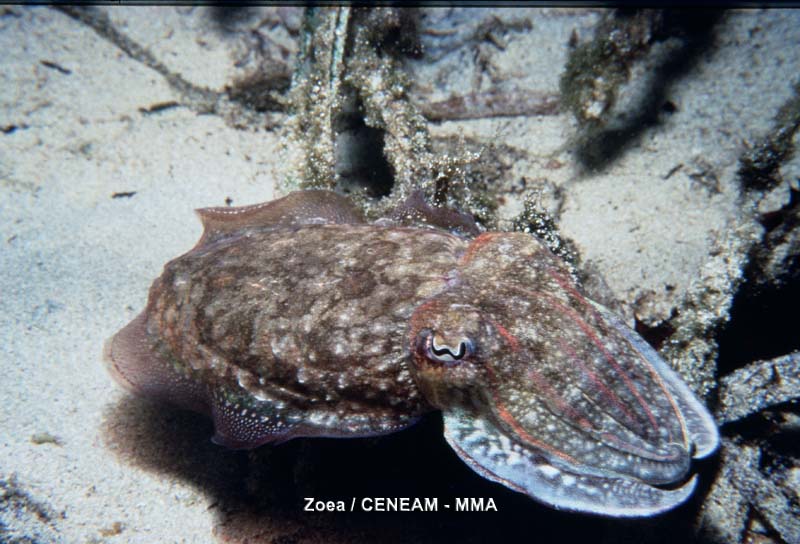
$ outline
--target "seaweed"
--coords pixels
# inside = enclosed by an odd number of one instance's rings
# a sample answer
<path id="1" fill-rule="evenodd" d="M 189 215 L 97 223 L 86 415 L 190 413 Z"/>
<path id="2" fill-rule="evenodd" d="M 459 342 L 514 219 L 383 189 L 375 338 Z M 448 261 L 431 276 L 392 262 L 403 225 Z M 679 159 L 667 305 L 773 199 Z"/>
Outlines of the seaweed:
<path id="1" fill-rule="evenodd" d="M 31 544 L 57 541 L 58 532 L 55 525 L 55 520 L 66 514 L 57 512 L 49 505 L 33 497 L 21 484 L 15 474 L 5 477 L 0 477 L 0 541 L 12 544 Z M 24 534 L 19 530 L 23 527 Z"/>
<path id="2" fill-rule="evenodd" d="M 603 169 L 621 154 L 629 143 L 639 137 L 646 128 L 658 123 L 660 114 L 672 112 L 678 107 L 667 99 L 669 87 L 691 68 L 699 54 L 713 44 L 713 30 L 722 13 L 717 10 L 657 10 L 653 9 L 631 10 L 620 9 L 605 15 L 596 28 L 593 39 L 573 48 L 560 81 L 563 108 L 571 111 L 579 123 L 579 133 L 576 140 L 576 157 L 583 166 L 590 169 Z M 638 102 L 627 106 L 625 112 L 617 112 L 615 107 L 622 87 L 629 83 L 635 64 L 653 56 L 654 66 L 647 72 L 646 91 L 641 93 Z M 664 44 L 659 50 L 654 47 L 658 44 Z"/>
<path id="3" fill-rule="evenodd" d="M 793 94 L 780 108 L 773 121 L 773 128 L 758 141 L 750 145 L 748 150 L 741 157 L 738 173 L 743 186 L 748 190 L 767 190 L 773 188 L 782 181 L 779 171 L 780 166 L 793 157 L 795 152 L 794 136 L 800 126 L 800 80 L 793 85 Z"/>

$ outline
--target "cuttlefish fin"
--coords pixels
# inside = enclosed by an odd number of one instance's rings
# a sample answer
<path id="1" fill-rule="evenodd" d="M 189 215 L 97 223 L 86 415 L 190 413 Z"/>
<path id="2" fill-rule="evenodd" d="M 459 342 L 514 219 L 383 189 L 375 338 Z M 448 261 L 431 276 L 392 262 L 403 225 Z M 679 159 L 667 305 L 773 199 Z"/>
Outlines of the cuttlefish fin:
<path id="1" fill-rule="evenodd" d="M 706 457 L 713 453 L 719 447 L 719 433 L 716 425 L 711 415 L 679 376 L 661 357 L 654 349 L 635 332 L 625 325 L 621 319 L 602 305 L 592 302 L 605 321 L 620 333 L 652 366 L 656 370 L 679 407 L 682 416 L 690 439 L 694 446 L 693 457 L 698 459 Z"/>
<path id="2" fill-rule="evenodd" d="M 204 228 L 204 233 L 197 247 L 210 243 L 226 235 L 248 227 L 301 225 L 312 224 L 359 224 L 365 222 L 362 213 L 347 197 L 328 190 L 307 190 L 293 192 L 282 198 L 275 200 L 247 206 L 233 207 L 215 207 L 196 209 Z"/>
<path id="3" fill-rule="evenodd" d="M 443 206 L 433 206 L 427 203 L 421 190 L 416 189 L 402 202 L 387 213 L 378 223 L 382 221 L 398 225 L 416 227 L 435 227 L 446 230 L 459 235 L 473 237 L 481 233 L 480 229 L 472 216 L 462 212 Z"/>
<path id="4" fill-rule="evenodd" d="M 444 412 L 445 438 L 461 459 L 480 475 L 557 509 L 617 517 L 636 517 L 651 516 L 671 509 L 684 502 L 692 493 L 696 484 L 696 476 L 676 489 L 661 489 L 635 479 L 612 475 L 582 474 L 577 466 L 575 472 L 554 466 L 542 456 L 522 446 L 506 435 L 487 419 L 475 413 L 459 409 Z"/>
<path id="5" fill-rule="evenodd" d="M 208 411 L 205 399 L 205 393 L 202 387 L 177 371 L 168 358 L 154 350 L 147 333 L 147 319 L 144 311 L 106 342 L 104 348 L 103 357 L 108 370 L 114 379 L 127 390 L 138 395 L 169 402 L 184 408 L 204 413 Z"/>
<path id="6" fill-rule="evenodd" d="M 347 438 L 379 436 L 396 432 L 414 424 L 420 417 L 402 415 L 383 417 L 352 422 L 334 426 L 316 424 L 308 420 L 318 419 L 307 412 L 308 419 L 289 418 L 270 401 L 260 401 L 254 405 L 250 399 L 248 408 L 231 397 L 216 396 L 211 403 L 211 415 L 214 423 L 215 431 L 212 442 L 233 449 L 251 449 L 267 443 L 279 444 L 295 438 L 306 437 Z"/>
<path id="7" fill-rule="evenodd" d="M 279 443 L 293 437 L 292 426 L 285 423 L 277 412 L 265 410 L 263 406 L 257 411 L 246 409 L 234 402 L 224 400 L 220 398 L 215 398 L 212 403 L 211 414 L 214 424 L 215 432 L 212 438 L 213 442 L 231 449 L 251 449 L 267 443 Z"/>

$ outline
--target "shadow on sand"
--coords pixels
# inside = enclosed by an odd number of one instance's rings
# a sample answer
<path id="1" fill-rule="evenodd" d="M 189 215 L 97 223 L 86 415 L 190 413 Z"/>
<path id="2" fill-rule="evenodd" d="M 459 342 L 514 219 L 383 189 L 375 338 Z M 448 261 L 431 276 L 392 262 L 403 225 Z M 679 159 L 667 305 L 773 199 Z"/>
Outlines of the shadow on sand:
<path id="1" fill-rule="evenodd" d="M 277 543 L 452 542 L 463 544 L 483 542 L 693 542 L 691 523 L 698 508 L 698 499 L 662 517 L 640 520 L 612 520 L 555 511 L 480 477 L 459 460 L 443 438 L 441 417 L 430 416 L 411 429 L 385 437 L 358 439 L 298 439 L 279 445 L 269 445 L 250 451 L 231 451 L 211 443 L 212 426 L 208 418 L 130 396 L 106 410 L 102 432 L 104 445 L 118 456 L 121 462 L 184 481 L 209 497 L 215 521 L 214 535 L 221 542 Z M 305 496 L 327 501 L 343 501 L 347 510 L 355 497 L 357 506 L 363 498 L 389 497 L 438 498 L 437 512 L 359 512 L 304 512 Z M 493 498 L 498 511 L 476 512 L 455 512 L 456 497 Z"/>

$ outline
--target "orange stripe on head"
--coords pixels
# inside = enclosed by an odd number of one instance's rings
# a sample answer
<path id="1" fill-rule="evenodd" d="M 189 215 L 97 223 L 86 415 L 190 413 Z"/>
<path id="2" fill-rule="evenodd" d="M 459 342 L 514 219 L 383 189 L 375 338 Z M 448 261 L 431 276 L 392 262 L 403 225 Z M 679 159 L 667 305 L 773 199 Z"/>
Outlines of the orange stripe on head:
<path id="1" fill-rule="evenodd" d="M 553 447 L 535 438 L 524 429 L 508 410 L 503 402 L 498 396 L 494 385 L 496 382 L 496 376 L 488 363 L 485 367 L 492 386 L 490 388 L 495 409 L 497 414 L 513 431 L 523 442 L 530 445 L 535 448 L 553 455 L 566 462 L 576 465 L 580 464 L 577 460 L 568 454 Z"/>
<path id="2" fill-rule="evenodd" d="M 631 393 L 637 401 L 647 417 L 653 429 L 657 431 L 659 429 L 659 425 L 641 393 L 632 381 L 630 377 L 624 371 L 617 362 L 615 357 L 611 354 L 589 324 L 573 309 L 565 305 L 564 303 L 554 296 L 544 292 L 532 291 L 520 288 L 514 288 L 517 290 L 544 301 L 554 308 L 566 315 L 579 327 L 586 336 L 598 349 L 603 355 L 606 360 L 622 380 L 626 387 Z"/>
<path id="3" fill-rule="evenodd" d="M 496 409 L 499 416 L 524 442 L 542 451 L 546 452 L 559 458 L 568 463 L 576 465 L 580 464 L 575 458 L 561 451 L 534 438 L 526 431 L 522 427 L 508 411 L 502 402 L 495 397 Z"/>
<path id="4" fill-rule="evenodd" d="M 494 232 L 488 232 L 478 235 L 469 245 L 463 256 L 462 255 L 459 265 L 466 265 L 474 256 L 475 252 L 485 245 L 498 235 L 502 235 L 504 233 Z"/>
<path id="5" fill-rule="evenodd" d="M 592 317 L 608 329 L 609 327 L 602 315 L 597 310 L 563 275 L 554 269 L 547 270 L 551 277 L 564 289 L 569 293 L 584 307 L 588 310 Z M 685 443 L 687 440 L 687 432 L 682 415 L 671 394 L 664 383 L 660 375 L 641 352 L 629 341 L 629 345 L 637 352 L 651 376 L 665 395 L 670 403 L 674 413 L 678 418 L 681 423 L 681 431 Z"/>
<path id="6" fill-rule="evenodd" d="M 567 403 L 555 390 L 555 388 L 549 379 L 532 367 L 528 368 L 528 377 L 533 381 L 535 385 L 544 395 L 548 399 L 560 410 L 567 415 L 567 417 L 577 422 L 584 430 L 591 431 L 596 431 L 595 427 L 585 414 L 575 407 Z"/>
<path id="7" fill-rule="evenodd" d="M 636 424 L 636 419 L 613 391 L 608 388 L 599 378 L 578 356 L 574 349 L 561 339 L 559 339 L 559 345 L 561 349 L 568 353 L 573 363 L 580 367 L 582 372 L 586 373 L 594 386 L 604 395 L 623 413 L 630 423 Z"/>
<path id="8" fill-rule="evenodd" d="M 519 350 L 519 342 L 517 338 L 513 335 L 504 327 L 500 324 L 488 318 L 486 318 L 489 323 L 496 328 L 500 335 L 504 338 L 511 348 L 515 352 Z"/>

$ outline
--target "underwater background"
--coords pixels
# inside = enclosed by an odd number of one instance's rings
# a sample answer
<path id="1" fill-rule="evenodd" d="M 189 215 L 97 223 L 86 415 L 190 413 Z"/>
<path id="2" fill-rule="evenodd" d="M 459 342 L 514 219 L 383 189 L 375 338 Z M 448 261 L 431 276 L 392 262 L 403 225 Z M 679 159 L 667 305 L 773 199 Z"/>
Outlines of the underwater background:
<path id="1" fill-rule="evenodd" d="M 800 255 L 800 160 L 795 153 L 800 123 L 800 10 L 619 10 L 600 8 L 409 8 L 149 6 L 45 7 L 1 6 L 0 16 L 0 394 L 0 542 L 485 542 L 800 542 L 800 472 L 798 442 Z M 212 425 L 205 418 L 132 397 L 115 386 L 102 364 L 103 342 L 143 308 L 149 285 L 169 259 L 190 249 L 202 233 L 194 208 L 256 203 L 309 187 L 347 192 L 368 217 L 377 217 L 420 188 L 430 202 L 469 212 L 483 229 L 531 232 L 572 265 L 586 289 L 627 318 L 712 409 L 724 437 L 720 453 L 699 465 L 700 486 L 688 503 L 662 516 L 635 520 L 606 519 L 555 511 L 474 474 L 445 443 L 437 414 L 398 434 L 370 439 L 299 439 L 250 451 L 230 451 L 210 443 Z M 435 512 L 306 512 L 305 496 L 331 502 L 387 497 L 438 498 Z M 497 511 L 457 512 L 440 508 L 460 497 L 491 499 Z"/>

